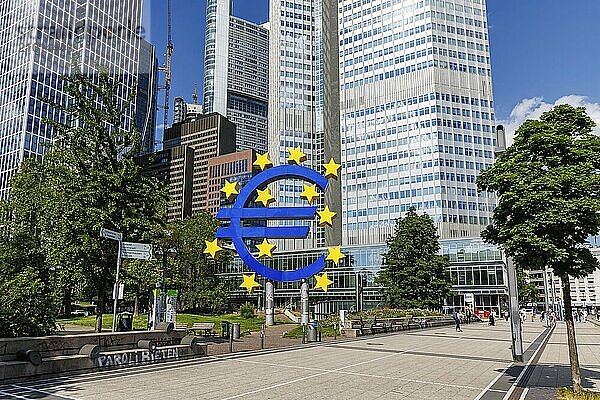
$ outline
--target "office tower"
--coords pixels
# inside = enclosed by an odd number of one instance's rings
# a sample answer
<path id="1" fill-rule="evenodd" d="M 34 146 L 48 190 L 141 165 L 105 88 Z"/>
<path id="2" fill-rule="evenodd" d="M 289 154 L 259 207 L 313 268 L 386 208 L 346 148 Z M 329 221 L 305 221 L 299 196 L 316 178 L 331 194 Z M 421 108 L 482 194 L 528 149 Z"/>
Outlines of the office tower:
<path id="1" fill-rule="evenodd" d="M 275 165 L 286 164 L 289 154 L 287 149 L 300 147 L 308 159 L 302 164 L 323 173 L 323 164 L 333 158 L 340 163 L 338 47 L 337 42 L 337 2 L 331 0 L 321 1 L 304 0 L 293 2 L 270 2 L 270 47 L 271 59 L 269 109 L 269 152 Z M 320 228 L 314 221 L 310 223 L 310 233 L 307 240 L 289 240 L 279 241 L 278 248 L 283 250 L 302 249 L 313 249 L 341 244 L 341 217 L 334 221 L 334 228 Z M 296 180 L 285 180 L 274 185 L 273 191 L 279 207 L 306 205 L 306 201 L 300 199 L 300 194 L 303 190 L 303 182 Z M 322 208 L 326 204 L 333 210 L 341 211 L 339 181 L 332 180 L 326 195 L 322 197 L 317 206 Z"/>
<path id="2" fill-rule="evenodd" d="M 155 177 L 165 185 L 168 191 L 171 200 L 167 206 L 167 221 L 171 222 L 184 219 L 192 215 L 192 200 L 194 169 L 194 160 L 195 152 L 192 147 L 184 145 L 179 145 L 172 148 L 141 156 L 139 159 L 140 164 L 145 167 L 145 172 L 150 176 Z"/>
<path id="3" fill-rule="evenodd" d="M 192 208 L 192 214 L 206 209 L 208 192 L 209 176 L 208 164 L 211 158 L 235 152 L 236 126 L 225 117 L 217 113 L 206 114 L 195 120 L 174 125 L 165 131 L 164 140 L 164 150 L 179 146 L 188 146 L 194 149 L 194 162 Z"/>
<path id="4" fill-rule="evenodd" d="M 140 134 L 141 146 L 142 154 L 148 154 L 154 151 L 156 135 L 157 102 L 158 82 L 158 61 L 156 57 L 156 50 L 154 46 L 145 40 L 141 40 L 139 60 L 139 67 L 136 100 L 136 128 Z"/>
<path id="5" fill-rule="evenodd" d="M 241 152 L 232 153 L 212 158 L 208 160 L 208 187 L 206 209 L 215 217 L 221 207 L 226 207 L 230 202 L 226 199 L 225 195 L 221 190 L 224 186 L 226 180 L 233 183 L 237 183 L 242 187 L 252 178 L 257 170 L 252 166 L 256 158 L 254 150 L 245 150 Z"/>
<path id="6" fill-rule="evenodd" d="M 174 111 L 173 124 L 177 124 L 183 122 L 188 122 L 196 119 L 200 117 L 204 114 L 203 106 L 201 104 L 191 103 L 187 103 L 182 97 L 177 97 L 174 101 Z"/>
<path id="7" fill-rule="evenodd" d="M 374 1 L 365 6 L 350 0 L 340 2 L 342 25 L 340 29 L 340 51 L 342 148 L 345 171 L 343 180 L 344 224 L 344 242 L 350 245 L 384 243 L 393 230 L 395 220 L 412 207 L 428 214 L 436 221 L 441 238 L 477 237 L 490 221 L 496 198 L 486 193 L 477 193 L 476 178 L 480 171 L 491 166 L 494 161 L 494 113 L 489 44 L 485 0 L 450 0 Z"/>
<path id="8" fill-rule="evenodd" d="M 505 271 L 500 251 L 480 241 L 479 234 L 489 223 L 497 201 L 493 195 L 477 192 L 476 176 L 494 163 L 495 125 L 486 7 L 485 0 L 375 0 L 368 3 L 343 0 L 340 4 L 341 137 L 344 172 L 342 179 L 343 223 L 344 242 L 358 260 L 372 260 L 364 265 L 372 277 L 377 274 L 387 238 L 393 233 L 395 221 L 413 207 L 420 213 L 426 212 L 433 218 L 442 241 L 442 250 L 452 261 L 450 276 L 458 296 L 449 300 L 448 307 L 464 307 L 469 299 L 474 299 L 473 307 L 499 311 L 505 301 L 506 287 Z"/>
<path id="9" fill-rule="evenodd" d="M 124 101 L 135 86 L 135 81 L 138 76 L 138 61 L 141 38 L 136 34 L 141 23 L 142 0 L 123 1 L 111 0 L 5 0 L 0 3 L 0 18 L 3 22 L 0 28 L 0 39 L 3 44 L 0 50 L 0 197 L 5 197 L 9 191 L 11 177 L 24 157 L 37 157 L 41 159 L 47 144 L 53 140 L 53 129 L 42 121 L 47 118 L 66 123 L 66 115 L 40 100 L 45 97 L 66 107 L 68 101 L 60 75 L 72 72 L 72 65 L 86 74 L 95 75 L 98 67 L 106 68 L 123 87 L 120 100 Z M 125 115 L 123 129 L 130 129 L 135 123 L 133 117 L 135 106 Z"/>
<path id="10" fill-rule="evenodd" d="M 205 59 L 204 108 L 206 113 L 219 112 L 237 125 L 237 140 L 236 147 L 238 151 L 250 149 L 263 153 L 267 150 L 269 43 L 269 31 L 263 26 L 257 25 L 231 15 L 232 7 L 231 0 L 207 0 Z"/>

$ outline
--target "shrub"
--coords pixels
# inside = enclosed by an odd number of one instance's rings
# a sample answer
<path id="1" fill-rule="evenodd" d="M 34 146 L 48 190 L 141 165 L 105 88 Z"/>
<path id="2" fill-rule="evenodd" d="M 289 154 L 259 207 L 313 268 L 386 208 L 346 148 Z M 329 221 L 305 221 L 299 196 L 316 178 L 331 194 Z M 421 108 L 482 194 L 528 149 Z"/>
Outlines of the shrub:
<path id="1" fill-rule="evenodd" d="M 254 318 L 256 311 L 255 307 L 252 303 L 247 302 L 246 303 L 240 306 L 240 315 L 242 318 L 249 319 Z"/>

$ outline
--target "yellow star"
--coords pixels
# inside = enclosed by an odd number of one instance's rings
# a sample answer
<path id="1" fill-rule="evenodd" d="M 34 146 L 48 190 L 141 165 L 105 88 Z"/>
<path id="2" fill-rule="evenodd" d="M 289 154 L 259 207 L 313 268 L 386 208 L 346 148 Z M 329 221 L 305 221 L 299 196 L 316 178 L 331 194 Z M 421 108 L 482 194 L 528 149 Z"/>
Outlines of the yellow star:
<path id="1" fill-rule="evenodd" d="M 243 278 L 243 283 L 239 286 L 245 288 L 246 288 L 250 294 L 253 292 L 254 288 L 262 286 L 260 284 L 255 281 L 256 275 L 257 274 L 245 275 L 244 273 Z"/>
<path id="2" fill-rule="evenodd" d="M 294 149 L 288 148 L 288 152 L 290 153 L 290 157 L 288 159 L 288 163 L 291 164 L 295 164 L 299 165 L 303 162 L 307 160 L 307 156 L 302 152 L 300 146 L 298 146 L 298 147 Z"/>
<path id="3" fill-rule="evenodd" d="M 256 160 L 253 164 L 253 165 L 258 167 L 263 171 L 267 168 L 273 166 L 273 164 L 270 160 L 269 158 L 269 154 L 268 152 L 264 154 L 257 154 Z"/>
<path id="4" fill-rule="evenodd" d="M 240 187 L 239 183 L 235 182 L 233 183 L 228 180 L 225 181 L 225 185 L 220 191 L 224 193 L 225 193 L 227 200 L 231 200 L 232 199 L 239 194 Z"/>
<path id="5" fill-rule="evenodd" d="M 303 184 L 305 190 L 301 193 L 300 197 L 306 200 L 311 204 L 312 204 L 314 200 L 319 198 L 319 194 L 316 190 L 316 185 L 311 185 Z"/>
<path id="6" fill-rule="evenodd" d="M 217 259 L 219 254 L 223 249 L 220 245 L 220 244 L 217 238 L 215 240 L 211 242 L 205 240 L 206 248 L 204 251 L 204 254 L 210 254 L 213 259 Z"/>
<path id="7" fill-rule="evenodd" d="M 263 244 L 256 245 L 256 246 L 259 251 L 259 258 L 263 256 L 273 257 L 272 254 L 273 251 L 276 247 L 276 245 L 272 244 L 269 243 L 266 238 L 265 238 L 262 243 Z"/>
<path id="8" fill-rule="evenodd" d="M 340 164 L 336 164 L 334 159 L 332 158 L 329 162 L 329 163 L 322 165 L 326 168 L 325 177 L 329 179 L 333 178 L 337 179 L 339 177 L 338 174 L 341 167 L 341 165 Z"/>
<path id="9" fill-rule="evenodd" d="M 257 203 L 261 203 L 266 207 L 268 207 L 271 203 L 275 202 L 275 198 L 271 195 L 269 187 L 264 190 L 257 190 L 258 196 L 256 200 L 254 201 Z"/>
<path id="10" fill-rule="evenodd" d="M 335 265 L 339 265 L 339 261 L 344 258 L 346 257 L 341 251 L 341 246 L 336 246 L 338 247 L 329 247 L 328 249 L 329 253 L 327 257 L 326 256 L 326 260 L 330 260 L 334 262 Z"/>
<path id="11" fill-rule="evenodd" d="M 319 225 L 319 226 L 323 226 L 327 225 L 331 227 L 333 224 L 333 220 L 337 215 L 337 213 L 331 211 L 327 205 L 323 211 L 317 211 L 318 214 L 320 218 Z"/>
<path id="12" fill-rule="evenodd" d="M 323 289 L 323 291 L 327 292 L 328 290 L 328 286 L 332 285 L 334 283 L 328 277 L 327 271 L 320 276 L 315 275 L 315 280 L 316 278 L 317 283 L 314 289 L 319 289 L 319 288 Z"/>

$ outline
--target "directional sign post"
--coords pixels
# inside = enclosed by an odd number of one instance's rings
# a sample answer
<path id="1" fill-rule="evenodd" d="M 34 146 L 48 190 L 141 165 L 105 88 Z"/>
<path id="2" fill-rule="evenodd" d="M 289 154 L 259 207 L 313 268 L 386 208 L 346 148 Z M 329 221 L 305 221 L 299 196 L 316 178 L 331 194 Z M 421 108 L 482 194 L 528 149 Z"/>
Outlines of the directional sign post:
<path id="1" fill-rule="evenodd" d="M 148 244 L 138 243 L 122 242 L 122 257 L 128 259 L 133 259 L 150 260 L 152 257 L 152 245 Z"/>
<path id="2" fill-rule="evenodd" d="M 121 253 L 122 245 L 121 245 L 123 237 L 122 233 L 117 232 L 103 228 L 101 228 L 100 233 L 101 237 L 119 242 L 118 250 L 117 265 L 116 277 L 114 286 L 113 290 L 114 296 L 113 311 L 112 332 L 116 332 L 116 319 L 118 299 L 119 297 L 118 295 L 120 287 L 119 277 L 120 273 L 121 261 Z"/>

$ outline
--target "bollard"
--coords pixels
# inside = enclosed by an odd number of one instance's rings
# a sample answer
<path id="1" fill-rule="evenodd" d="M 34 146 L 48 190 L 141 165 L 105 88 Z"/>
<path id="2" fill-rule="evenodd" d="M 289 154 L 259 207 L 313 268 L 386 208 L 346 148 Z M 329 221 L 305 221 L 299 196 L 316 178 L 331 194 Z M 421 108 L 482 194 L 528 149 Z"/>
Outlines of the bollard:
<path id="1" fill-rule="evenodd" d="M 306 325 L 302 325 L 302 344 L 305 344 L 306 342 Z"/>
<path id="2" fill-rule="evenodd" d="M 338 339 L 337 338 L 337 323 L 334 323 L 333 327 L 334 329 L 334 340 Z"/>
<path id="3" fill-rule="evenodd" d="M 264 349 L 265 331 L 265 324 L 263 324 L 261 328 L 261 349 Z"/>
<path id="4" fill-rule="evenodd" d="M 234 330 L 230 329 L 229 334 L 229 352 L 232 353 L 233 351 L 233 331 Z"/>

